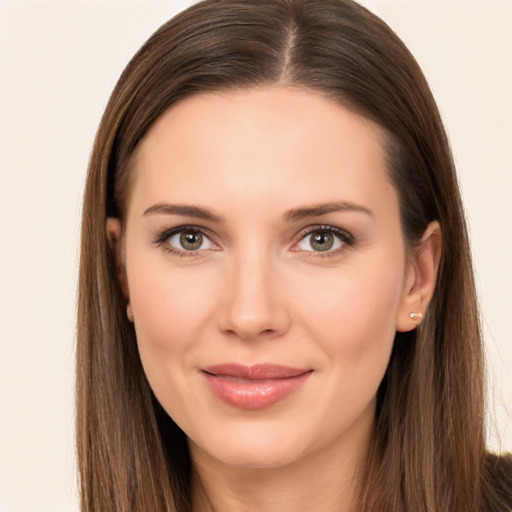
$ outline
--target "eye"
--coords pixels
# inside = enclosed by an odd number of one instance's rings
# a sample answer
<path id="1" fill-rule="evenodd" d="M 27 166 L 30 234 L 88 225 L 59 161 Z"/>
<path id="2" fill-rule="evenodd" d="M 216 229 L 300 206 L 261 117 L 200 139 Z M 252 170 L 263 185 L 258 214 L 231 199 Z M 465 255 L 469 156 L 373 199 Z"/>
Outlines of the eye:
<path id="1" fill-rule="evenodd" d="M 330 226 L 325 226 L 311 229 L 304 235 L 296 246 L 297 250 L 304 251 L 322 253 L 333 253 L 347 245 L 353 245 L 353 237 L 343 230 Z"/>
<path id="2" fill-rule="evenodd" d="M 211 249 L 215 247 L 215 244 L 200 230 L 196 228 L 189 228 L 185 227 L 165 232 L 159 238 L 158 243 L 164 246 L 166 250 L 176 253 L 193 253 L 198 251 Z"/>

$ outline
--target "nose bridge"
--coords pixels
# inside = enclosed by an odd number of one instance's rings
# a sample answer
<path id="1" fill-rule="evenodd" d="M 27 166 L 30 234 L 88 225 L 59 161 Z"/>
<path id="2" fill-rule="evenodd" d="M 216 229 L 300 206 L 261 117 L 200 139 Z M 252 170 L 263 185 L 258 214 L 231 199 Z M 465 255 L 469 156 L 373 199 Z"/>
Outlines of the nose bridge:
<path id="1" fill-rule="evenodd" d="M 268 250 L 253 239 L 252 243 L 244 245 L 232 255 L 223 311 L 221 315 L 222 329 L 236 334 L 240 337 L 246 339 L 255 338 L 264 335 L 275 336 L 285 331 L 288 325 L 288 314 L 278 286 L 279 280 L 279 269 L 277 263 Z"/>

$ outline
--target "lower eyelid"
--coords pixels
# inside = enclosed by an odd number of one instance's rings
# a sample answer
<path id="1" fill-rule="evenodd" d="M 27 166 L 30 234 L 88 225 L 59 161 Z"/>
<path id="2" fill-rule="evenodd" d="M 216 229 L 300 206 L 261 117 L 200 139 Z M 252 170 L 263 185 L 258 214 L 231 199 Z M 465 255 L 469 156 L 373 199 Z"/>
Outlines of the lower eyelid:
<path id="1" fill-rule="evenodd" d="M 195 226 L 182 226 L 165 230 L 155 237 L 152 243 L 162 247 L 165 251 L 178 256 L 190 257 L 199 256 L 201 252 L 219 248 L 218 244 L 212 238 L 212 236 L 203 229 Z M 298 235 L 300 240 L 293 245 L 295 247 L 306 238 L 318 232 L 326 232 L 332 235 L 340 242 L 341 246 L 337 248 L 324 251 L 293 249 L 295 251 L 308 252 L 315 256 L 329 255 L 333 255 L 355 244 L 353 236 L 348 232 L 342 229 L 327 225 L 319 225 L 310 228 Z M 208 241 L 209 247 L 202 249 L 191 250 L 181 249 L 168 243 L 169 239 L 188 230 L 198 232 Z"/>

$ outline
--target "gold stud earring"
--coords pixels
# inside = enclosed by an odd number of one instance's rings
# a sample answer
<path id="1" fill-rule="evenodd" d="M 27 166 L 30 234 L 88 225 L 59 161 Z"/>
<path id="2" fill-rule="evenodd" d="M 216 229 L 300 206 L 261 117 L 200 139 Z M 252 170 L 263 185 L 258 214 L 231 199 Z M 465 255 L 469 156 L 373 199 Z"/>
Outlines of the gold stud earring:
<path id="1" fill-rule="evenodd" d="M 409 314 L 410 318 L 414 321 L 416 325 L 420 325 L 423 319 L 423 315 L 424 314 L 420 313 L 413 312 Z"/>
<path id="2" fill-rule="evenodd" d="M 126 308 L 126 312 L 128 320 L 131 322 L 135 321 L 134 320 L 134 316 L 129 303 Z"/>

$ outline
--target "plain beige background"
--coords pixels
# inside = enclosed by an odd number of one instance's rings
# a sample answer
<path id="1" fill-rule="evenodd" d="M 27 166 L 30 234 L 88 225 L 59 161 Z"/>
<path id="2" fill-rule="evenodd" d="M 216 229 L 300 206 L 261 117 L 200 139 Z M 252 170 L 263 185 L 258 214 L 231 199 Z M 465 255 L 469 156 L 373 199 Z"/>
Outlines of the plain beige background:
<path id="1" fill-rule="evenodd" d="M 74 324 L 80 207 L 85 171 L 96 127 L 111 90 L 125 64 L 140 45 L 164 20 L 193 1 L 110 1 L 0 0 L 0 512 L 77 512 L 73 439 Z M 509 322 L 512 315 L 512 247 L 510 198 L 512 190 L 512 6 L 511 0 L 369 0 L 362 2 L 382 16 L 407 43 L 423 67 L 438 100 L 453 144 L 469 218 L 491 372 L 489 438 L 492 448 L 512 450 L 512 338 Z"/>

